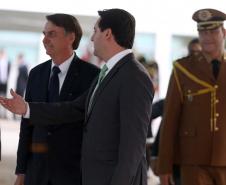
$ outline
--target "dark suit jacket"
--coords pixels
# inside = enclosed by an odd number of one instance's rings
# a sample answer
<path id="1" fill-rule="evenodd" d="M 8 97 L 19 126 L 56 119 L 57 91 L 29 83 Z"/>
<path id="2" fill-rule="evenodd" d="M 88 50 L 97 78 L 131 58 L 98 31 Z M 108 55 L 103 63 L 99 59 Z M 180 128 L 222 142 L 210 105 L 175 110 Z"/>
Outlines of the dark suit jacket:
<path id="1" fill-rule="evenodd" d="M 164 105 L 164 99 L 163 99 L 161 100 L 160 100 L 154 103 L 152 107 L 152 112 L 150 122 L 149 126 L 150 125 L 152 124 L 150 123 L 154 120 L 152 119 L 155 119 L 161 116 L 162 117 Z M 156 136 L 155 141 L 151 147 L 151 152 L 152 150 L 151 155 L 154 156 L 158 156 L 159 142 L 159 138 L 160 128 L 159 126 L 158 132 Z"/>
<path id="2" fill-rule="evenodd" d="M 66 125 L 44 126 L 28 126 L 29 120 L 22 118 L 19 144 L 17 156 L 17 161 L 16 174 L 26 174 L 25 185 L 46 185 L 50 178 L 53 185 L 74 185 L 78 184 L 80 167 L 81 151 L 82 137 L 84 120 L 78 121 L 69 121 Z M 99 72 L 99 68 L 89 63 L 82 60 L 75 56 L 69 68 L 60 93 L 60 102 L 71 101 L 78 97 L 88 89 L 93 79 Z M 26 90 L 25 100 L 31 102 L 48 102 L 48 87 L 51 68 L 51 60 L 48 61 L 41 64 L 31 70 Z M 48 153 L 40 153 L 38 152 L 30 153 L 31 143 L 33 147 L 38 143 L 47 143 L 49 148 Z"/>
<path id="3" fill-rule="evenodd" d="M 17 80 L 16 89 L 16 93 L 23 97 L 24 93 L 27 83 L 28 77 L 28 73 L 27 66 L 25 65 L 21 65 L 19 68 L 19 72 Z"/>
<path id="4" fill-rule="evenodd" d="M 119 61 L 111 70 L 103 80 L 95 93 L 90 113 L 87 115 L 89 100 L 97 82 L 97 77 L 92 84 L 88 96 L 83 96 L 69 103 L 59 104 L 44 104 L 30 103 L 31 116 L 30 121 L 31 124 L 63 123 L 81 118 L 85 114 L 85 125 L 83 137 L 82 154 L 82 185 L 147 185 L 147 176 L 145 152 L 145 148 L 147 133 L 147 129 L 151 113 L 151 106 L 154 94 L 153 84 L 148 73 L 144 67 L 135 59 L 133 54 L 128 54 Z M 57 118 L 53 119 L 53 115 L 57 115 Z M 84 106 L 86 97 L 87 97 L 86 106 Z M 42 121 L 37 121 L 37 119 Z"/>

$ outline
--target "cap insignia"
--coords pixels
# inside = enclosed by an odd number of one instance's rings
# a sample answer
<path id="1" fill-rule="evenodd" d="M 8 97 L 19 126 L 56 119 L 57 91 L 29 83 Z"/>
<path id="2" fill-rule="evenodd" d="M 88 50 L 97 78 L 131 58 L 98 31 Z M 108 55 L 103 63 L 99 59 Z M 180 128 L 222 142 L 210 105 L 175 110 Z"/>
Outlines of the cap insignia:
<path id="1" fill-rule="evenodd" d="M 211 17 L 212 19 L 212 14 L 207 10 L 201 10 L 198 15 L 199 19 L 202 21 L 206 21 L 210 19 Z"/>

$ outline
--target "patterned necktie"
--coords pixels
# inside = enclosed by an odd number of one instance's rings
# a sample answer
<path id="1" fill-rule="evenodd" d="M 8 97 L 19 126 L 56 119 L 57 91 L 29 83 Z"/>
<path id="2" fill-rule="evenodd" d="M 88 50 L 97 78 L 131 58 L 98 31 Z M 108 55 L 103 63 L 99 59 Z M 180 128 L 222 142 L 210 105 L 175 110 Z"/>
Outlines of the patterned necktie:
<path id="1" fill-rule="evenodd" d="M 216 79 L 218 75 L 219 70 L 219 66 L 220 62 L 217 60 L 215 59 L 211 61 L 212 65 L 212 68 L 213 74 L 215 78 Z"/>
<path id="2" fill-rule="evenodd" d="M 52 69 L 53 74 L 52 75 L 50 79 L 49 86 L 49 91 L 48 102 L 58 102 L 59 100 L 59 82 L 58 73 L 60 73 L 61 72 L 58 66 L 54 66 Z"/>
<path id="3" fill-rule="evenodd" d="M 101 70 L 99 76 L 97 84 L 92 96 L 90 100 L 88 110 L 88 115 L 91 109 L 93 98 L 95 94 L 96 89 L 98 88 L 101 82 L 103 77 L 104 77 L 105 73 L 108 69 L 108 67 L 106 65 L 106 63 Z"/>

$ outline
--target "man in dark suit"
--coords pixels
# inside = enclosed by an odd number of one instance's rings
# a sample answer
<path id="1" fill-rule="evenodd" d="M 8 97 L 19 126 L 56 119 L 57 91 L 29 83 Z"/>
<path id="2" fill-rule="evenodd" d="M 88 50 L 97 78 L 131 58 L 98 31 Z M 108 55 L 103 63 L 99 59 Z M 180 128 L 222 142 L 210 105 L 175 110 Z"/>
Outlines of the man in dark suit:
<path id="1" fill-rule="evenodd" d="M 18 74 L 16 86 L 16 93 L 23 97 L 24 93 L 24 92 L 26 88 L 28 77 L 28 70 L 24 60 L 24 58 L 22 54 L 19 54 L 18 58 L 18 62 L 17 60 L 19 66 L 18 69 Z"/>
<path id="2" fill-rule="evenodd" d="M 28 126 L 29 120 L 23 118 L 21 124 L 20 136 L 17 157 L 17 162 L 16 173 L 18 176 L 15 185 L 64 185 L 79 185 L 81 149 L 83 127 L 84 121 L 82 120 L 77 122 L 71 121 L 64 125 L 50 126 Z M 56 14 L 47 16 L 47 22 L 43 32 L 44 36 L 43 43 L 47 53 L 51 58 L 51 59 L 37 66 L 31 70 L 26 90 L 25 100 L 31 102 L 50 102 L 51 97 L 49 97 L 50 79 L 53 74 L 51 69 L 55 66 L 58 66 L 61 71 L 58 75 L 59 81 L 58 101 L 61 102 L 74 100 L 89 88 L 94 77 L 99 74 L 99 69 L 95 66 L 78 58 L 73 50 L 77 50 L 82 34 L 82 30 L 78 21 L 73 16 L 65 14 Z"/>
<path id="3" fill-rule="evenodd" d="M 28 70 L 24 60 L 24 58 L 22 54 L 19 54 L 18 57 L 17 61 L 18 65 L 18 73 L 16 85 L 16 91 L 14 91 L 22 97 L 24 96 L 24 93 L 26 88 L 28 77 Z M 16 119 L 16 115 L 14 113 L 14 119 Z"/>
<path id="4" fill-rule="evenodd" d="M 106 62 L 99 75 L 93 82 L 89 90 L 89 92 L 72 102 L 54 104 L 30 103 L 30 124 L 51 124 L 64 123 L 84 118 L 85 113 L 85 123 L 83 135 L 82 154 L 82 185 L 124 185 L 128 184 L 139 185 L 147 185 L 147 176 L 145 150 L 145 144 L 147 136 L 148 124 L 150 119 L 152 102 L 154 94 L 153 84 L 147 71 L 135 58 L 131 50 L 134 41 L 135 33 L 135 20 L 133 16 L 125 10 L 117 9 L 108 9 L 110 10 L 98 11 L 100 17 L 96 23 L 94 29 L 94 33 L 91 39 L 94 44 L 94 54 Z M 27 105 L 23 99 L 11 90 L 11 92 L 15 99 L 0 98 L 4 102 L 3 106 L 14 113 L 25 114 L 28 109 Z M 40 120 L 39 123 L 36 119 Z"/>

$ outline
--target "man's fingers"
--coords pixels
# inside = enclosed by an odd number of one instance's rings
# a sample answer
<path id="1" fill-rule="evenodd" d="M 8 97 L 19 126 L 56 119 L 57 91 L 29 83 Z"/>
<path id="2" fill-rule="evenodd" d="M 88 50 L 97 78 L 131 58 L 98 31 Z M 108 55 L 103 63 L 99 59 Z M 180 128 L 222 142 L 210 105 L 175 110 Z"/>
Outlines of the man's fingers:
<path id="1" fill-rule="evenodd" d="M 17 95 L 18 96 L 13 90 L 12 87 L 10 90 L 10 93 L 15 99 Z"/>
<path id="2" fill-rule="evenodd" d="M 161 174 L 159 175 L 160 179 L 162 185 L 168 185 L 170 182 L 170 185 L 175 185 L 173 178 L 173 175 L 171 174 Z"/>
<path id="3" fill-rule="evenodd" d="M 169 180 L 171 185 L 175 185 L 173 178 L 172 174 L 171 176 L 170 174 Z"/>
<path id="4" fill-rule="evenodd" d="M 5 109 L 9 109 L 10 106 L 6 104 L 1 104 Z"/>
<path id="5" fill-rule="evenodd" d="M 0 101 L 1 105 L 6 104 L 7 104 L 7 100 L 8 102 L 7 98 L 0 97 Z"/>

